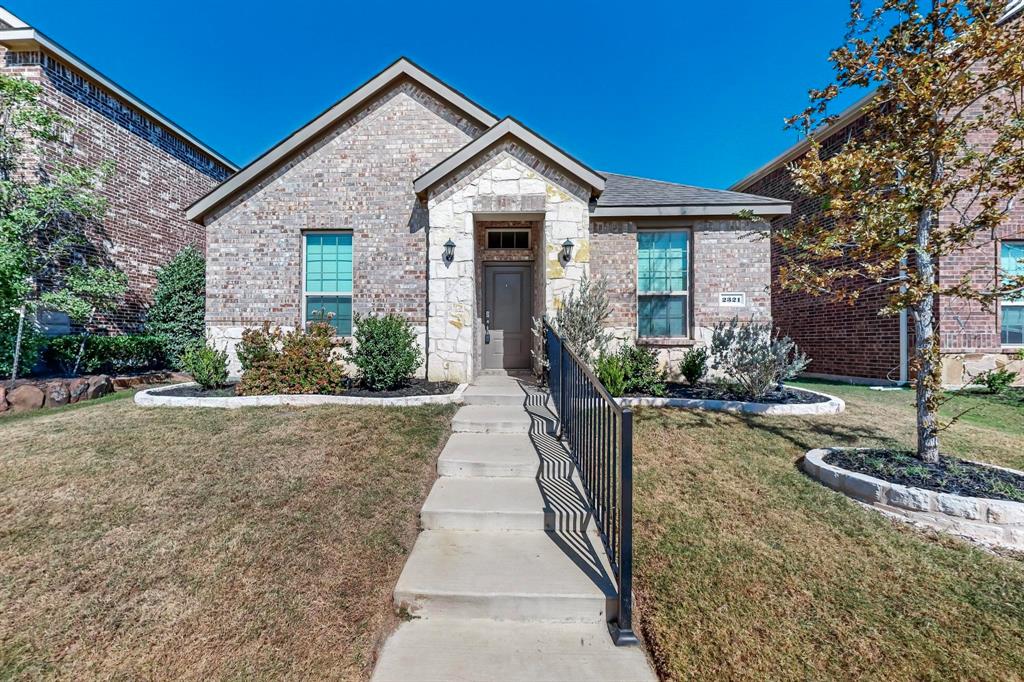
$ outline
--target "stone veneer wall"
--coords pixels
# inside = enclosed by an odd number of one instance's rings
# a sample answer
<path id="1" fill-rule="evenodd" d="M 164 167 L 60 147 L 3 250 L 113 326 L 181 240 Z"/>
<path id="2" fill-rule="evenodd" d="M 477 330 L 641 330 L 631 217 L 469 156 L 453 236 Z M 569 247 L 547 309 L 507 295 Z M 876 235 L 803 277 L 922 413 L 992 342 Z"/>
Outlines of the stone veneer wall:
<path id="1" fill-rule="evenodd" d="M 424 350 L 427 314 L 426 211 L 413 192 L 412 181 L 482 132 L 481 126 L 467 119 L 412 82 L 403 80 L 391 87 L 292 158 L 234 202 L 208 218 L 207 331 L 217 345 L 231 350 L 234 372 L 239 369 L 232 351 L 244 327 L 267 321 L 288 328 L 302 324 L 302 232 L 308 230 L 353 230 L 353 311 L 358 314 L 395 312 L 406 316 L 417 329 Z"/>
<path id="2" fill-rule="evenodd" d="M 103 320 L 111 332 L 137 331 L 143 323 L 156 282 L 156 272 L 187 244 L 204 248 L 205 235 L 202 227 L 184 219 L 184 209 L 227 177 L 231 171 L 198 147 L 167 129 L 109 91 L 88 80 L 55 57 L 39 51 L 17 52 L 0 47 L 0 70 L 7 75 L 24 78 L 43 86 L 42 102 L 71 121 L 74 133 L 62 142 L 77 162 L 92 167 L 109 160 L 114 163 L 113 173 L 101 190 L 109 205 L 103 222 L 88 229 L 92 254 L 108 266 L 116 267 L 129 276 L 129 290 L 125 304 Z"/>
<path id="3" fill-rule="evenodd" d="M 692 230 L 691 267 L 691 283 L 692 339 L 688 341 L 649 339 L 641 342 L 657 349 L 662 360 L 674 374 L 683 353 L 694 344 L 706 342 L 716 321 L 733 318 L 769 320 L 771 315 L 771 297 L 770 246 L 768 241 L 751 234 L 754 226 L 744 220 L 696 218 L 640 223 L 642 229 L 684 227 Z M 591 223 L 591 270 L 594 276 L 603 278 L 607 282 L 611 311 L 610 324 L 617 339 L 635 341 L 637 324 L 637 222 L 626 220 L 609 220 L 593 219 Z M 746 296 L 745 307 L 719 307 L 719 294 L 724 292 L 743 292 Z"/>
<path id="4" fill-rule="evenodd" d="M 429 193 L 428 204 L 430 220 L 428 264 L 430 312 L 428 322 L 429 354 L 427 367 L 429 380 L 470 381 L 479 368 L 480 351 L 477 331 L 481 326 L 477 304 L 476 251 L 474 240 L 476 218 L 513 220 L 526 214 L 543 216 L 543 237 L 536 266 L 545 273 L 544 312 L 553 315 L 561 300 L 588 272 L 590 260 L 588 221 L 589 189 L 519 144 L 510 140 L 501 140 Z M 562 242 L 568 238 L 575 243 L 573 259 L 563 268 L 558 258 Z M 456 245 L 454 262 L 447 264 L 442 261 L 443 245 L 450 238 Z"/>

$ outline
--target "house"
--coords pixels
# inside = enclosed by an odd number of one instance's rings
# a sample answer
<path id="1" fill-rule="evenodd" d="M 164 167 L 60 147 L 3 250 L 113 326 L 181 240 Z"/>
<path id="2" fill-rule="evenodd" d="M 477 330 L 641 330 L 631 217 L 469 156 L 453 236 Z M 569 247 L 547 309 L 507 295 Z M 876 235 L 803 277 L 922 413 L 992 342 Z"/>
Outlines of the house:
<path id="1" fill-rule="evenodd" d="M 836 303 L 828 297 L 782 290 L 778 274 L 785 255 L 777 244 L 772 245 L 772 317 L 778 329 L 795 340 L 811 359 L 807 375 L 868 383 L 907 383 L 912 356 L 913 323 L 906 311 L 896 316 L 880 316 L 885 293 L 880 289 L 865 288 L 854 304 Z M 1024 344 L 1024 300 L 1006 298 L 987 311 L 980 304 L 949 296 L 939 296 L 936 306 L 945 385 L 959 386 L 986 370 L 1005 365 L 1021 368 L 1013 359 Z M 944 258 L 938 264 L 940 285 L 952 284 L 968 274 L 979 287 L 990 286 L 995 278 L 1024 269 L 1024 203 L 1016 201 L 1009 218 L 997 235 L 979 235 L 973 247 Z M 793 202 L 793 212 L 770 219 L 777 230 L 820 211 L 820 201 L 798 194 L 791 179 L 788 167 L 807 153 L 810 143 L 805 139 L 731 186 L 732 191 L 750 192 Z M 868 95 L 840 114 L 834 122 L 816 135 L 824 156 L 835 152 L 866 123 L 862 111 L 873 95 Z M 1011 0 L 1000 22 L 1021 21 L 1024 16 L 1024 0 Z M 939 220 L 951 221 L 955 214 L 949 208 Z M 973 142 L 984 146 L 985 138 Z"/>
<path id="2" fill-rule="evenodd" d="M 400 313 L 415 326 L 426 362 L 422 372 L 431 380 L 468 381 L 481 370 L 530 368 L 532 360 L 531 318 L 553 314 L 566 294 L 587 275 L 608 281 L 615 334 L 657 347 L 667 361 L 702 338 L 716 319 L 735 316 L 767 318 L 770 310 L 768 242 L 751 235 L 751 225 L 737 216 L 742 210 L 768 219 L 790 213 L 788 201 L 596 171 L 509 116 L 501 119 L 403 57 L 247 166 L 189 208 L 187 217 L 204 225 L 207 233 L 207 327 L 212 342 L 232 351 L 244 328 L 264 321 L 291 329 L 329 312 L 340 337 L 350 335 L 357 314 Z"/>
<path id="3" fill-rule="evenodd" d="M 104 321 L 111 332 L 137 331 L 144 321 L 156 280 L 156 271 L 187 245 L 204 246 L 204 230 L 185 218 L 183 209 L 237 170 L 231 162 L 39 31 L 0 7 L 0 71 L 32 81 L 43 87 L 42 102 L 72 122 L 73 133 L 64 143 L 70 146 L 77 163 L 92 166 L 111 160 L 115 166 L 102 191 L 109 204 L 104 221 L 88 230 L 94 256 L 129 275 L 129 291 L 125 304 Z M 47 320 L 50 333 L 68 332 L 67 316 L 50 314 Z"/>

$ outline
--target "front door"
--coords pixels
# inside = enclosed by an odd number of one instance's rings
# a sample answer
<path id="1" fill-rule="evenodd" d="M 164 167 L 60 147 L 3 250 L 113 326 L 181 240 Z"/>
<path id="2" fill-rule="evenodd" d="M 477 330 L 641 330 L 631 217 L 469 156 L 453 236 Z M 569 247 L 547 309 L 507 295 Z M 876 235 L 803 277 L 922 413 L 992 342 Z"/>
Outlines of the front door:
<path id="1" fill-rule="evenodd" d="M 484 316 L 485 332 L 483 358 L 483 369 L 525 369 L 530 367 L 531 332 L 530 327 L 530 303 L 532 299 L 532 268 L 530 264 L 484 264 L 485 291 L 484 296 Z"/>

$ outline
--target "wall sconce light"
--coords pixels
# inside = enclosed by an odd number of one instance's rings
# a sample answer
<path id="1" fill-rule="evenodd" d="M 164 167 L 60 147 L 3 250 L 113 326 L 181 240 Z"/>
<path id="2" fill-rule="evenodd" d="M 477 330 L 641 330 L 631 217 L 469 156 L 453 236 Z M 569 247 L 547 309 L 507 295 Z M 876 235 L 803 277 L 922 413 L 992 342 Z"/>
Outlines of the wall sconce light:
<path id="1" fill-rule="evenodd" d="M 560 255 L 560 259 L 563 267 L 570 262 L 572 254 L 572 250 L 574 246 L 573 242 L 568 239 L 563 242 Z"/>
<path id="2" fill-rule="evenodd" d="M 454 259 L 455 244 L 450 238 L 444 245 L 443 259 L 446 264 L 451 264 Z"/>

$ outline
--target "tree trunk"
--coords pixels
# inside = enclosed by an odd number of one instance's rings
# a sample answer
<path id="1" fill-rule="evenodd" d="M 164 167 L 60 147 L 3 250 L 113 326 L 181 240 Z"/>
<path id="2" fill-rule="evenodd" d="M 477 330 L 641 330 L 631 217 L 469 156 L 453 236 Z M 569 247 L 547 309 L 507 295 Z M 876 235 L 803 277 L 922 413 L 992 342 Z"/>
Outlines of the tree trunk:
<path id="1" fill-rule="evenodd" d="M 84 326 L 83 332 L 79 348 L 76 357 L 72 373 L 74 376 L 78 376 L 80 363 L 83 355 L 87 339 L 90 335 L 88 330 L 90 328 L 96 312 L 94 307 L 91 311 L 87 322 Z"/>
<path id="2" fill-rule="evenodd" d="M 932 212 L 926 208 L 920 215 L 917 230 L 917 245 L 914 258 L 921 285 L 925 290 L 918 301 L 911 306 L 915 322 L 916 397 L 917 457 L 928 463 L 937 463 L 939 458 L 938 420 L 937 415 L 941 376 L 939 345 L 934 322 L 934 294 L 932 290 L 936 278 L 935 267 L 929 248 L 930 234 L 932 223 Z"/>
<path id="3" fill-rule="evenodd" d="M 26 307 L 23 301 L 19 310 L 19 319 L 13 356 L 13 361 L 11 375 L 11 380 L 12 384 L 17 379 L 18 369 L 20 358 L 25 316 L 26 312 Z"/>

